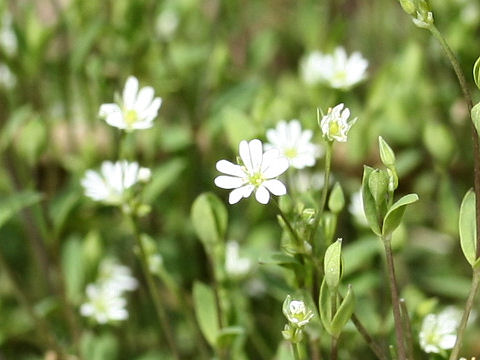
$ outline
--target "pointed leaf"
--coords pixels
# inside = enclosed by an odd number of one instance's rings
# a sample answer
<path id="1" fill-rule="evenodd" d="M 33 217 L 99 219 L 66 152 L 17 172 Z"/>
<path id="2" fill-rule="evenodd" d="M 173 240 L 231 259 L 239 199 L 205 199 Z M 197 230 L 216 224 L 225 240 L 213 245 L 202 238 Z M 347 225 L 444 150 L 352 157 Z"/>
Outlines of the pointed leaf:
<path id="1" fill-rule="evenodd" d="M 338 239 L 337 241 L 330 245 L 327 249 L 325 253 L 324 262 L 324 269 L 325 277 L 324 279 L 329 288 L 332 289 L 337 288 L 339 284 L 341 275 L 341 258 L 342 240 Z"/>
<path id="2" fill-rule="evenodd" d="M 320 290 L 319 299 L 319 308 L 320 318 L 323 325 L 326 331 L 331 335 L 332 308 L 330 292 L 326 283 L 325 279 L 324 279 L 321 286 Z"/>
<path id="3" fill-rule="evenodd" d="M 388 211 L 385 217 L 382 229 L 382 232 L 384 236 L 392 233 L 400 224 L 404 214 L 407 205 L 411 204 L 419 200 L 418 195 L 414 194 L 411 194 L 404 196 L 392 205 Z"/>
<path id="4" fill-rule="evenodd" d="M 193 289 L 193 297 L 196 317 L 200 328 L 205 338 L 213 348 L 216 344 L 219 334 L 219 322 L 215 294 L 213 290 L 208 286 L 200 282 L 195 282 Z"/>
<path id="5" fill-rule="evenodd" d="M 459 230 L 461 247 L 465 257 L 471 266 L 475 265 L 477 259 L 476 252 L 476 239 L 477 235 L 476 224 L 476 199 L 475 194 L 471 188 L 466 194 L 463 199 L 460 210 L 459 223 Z"/>
<path id="6" fill-rule="evenodd" d="M 331 326 L 332 335 L 338 338 L 338 337 L 348 321 L 351 317 L 354 311 L 355 303 L 355 299 L 352 287 L 349 284 L 348 288 L 347 293 L 336 313 L 332 321 Z"/>

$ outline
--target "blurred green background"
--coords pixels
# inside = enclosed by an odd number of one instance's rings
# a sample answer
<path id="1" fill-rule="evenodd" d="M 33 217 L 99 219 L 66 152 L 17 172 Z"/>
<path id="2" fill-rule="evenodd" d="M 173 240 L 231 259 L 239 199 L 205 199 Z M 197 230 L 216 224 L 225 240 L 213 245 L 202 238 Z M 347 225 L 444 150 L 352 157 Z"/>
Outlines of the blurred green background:
<path id="1" fill-rule="evenodd" d="M 198 334 L 189 327 L 186 313 L 171 290 L 175 287 L 191 309 L 191 286 L 195 279 L 211 282 L 204 250 L 193 232 L 189 219 L 191 203 L 203 191 L 213 191 L 226 201 L 227 192 L 214 187 L 215 161 L 225 158 L 233 161 L 240 139 L 265 138 L 265 131 L 283 119 L 299 118 L 305 127 L 314 130 L 317 143 L 323 142 L 316 121 L 316 107 L 324 110 L 343 101 L 359 119 L 349 134 L 349 142 L 335 147 L 333 175 L 342 185 L 348 198 L 360 187 L 363 164 L 378 165 L 377 138 L 381 134 L 397 152 L 401 192 L 418 192 L 421 201 L 406 212 L 405 226 L 396 239 L 399 280 L 410 309 L 416 334 L 425 314 L 450 304 L 462 306 L 469 289 L 470 273 L 458 243 L 458 213 L 461 197 L 472 185 L 473 160 L 469 119 L 456 79 L 437 42 L 426 31 L 416 28 L 394 0 L 179 0 L 165 1 L 143 0 L 1 0 L 0 5 L 2 33 L 10 31 L 10 38 L 0 34 L 0 151 L 0 249 L 41 315 L 52 323 L 60 339 L 70 341 L 59 295 L 59 273 L 65 275 L 67 299 L 76 307 L 82 303 L 86 284 L 94 280 L 100 258 L 113 254 L 140 276 L 134 257 L 129 227 L 115 209 L 98 206 L 84 196 L 79 181 L 86 169 L 98 167 L 102 160 L 115 160 L 119 134 L 97 117 L 100 104 L 113 101 L 113 92 L 120 92 L 128 75 L 136 75 L 142 85 L 151 85 L 164 101 L 153 129 L 136 133 L 130 139 L 130 155 L 153 170 L 153 178 L 146 191 L 153 210 L 141 226 L 156 242 L 173 285 L 162 288 L 178 342 L 186 359 L 198 359 Z M 231 287 L 231 320 L 246 329 L 233 359 L 289 359 L 289 348 L 280 339 L 284 321 L 280 306 L 289 288 L 281 267 L 258 264 L 248 278 Z M 357 313 L 370 331 L 386 342 L 393 327 L 377 241 L 344 210 L 337 235 L 345 240 L 345 283 L 352 283 L 357 293 Z M 76 314 L 83 331 L 82 342 L 83 356 L 89 360 L 129 359 L 144 360 L 168 358 L 164 345 L 159 344 L 148 295 L 143 287 L 129 297 L 130 320 L 116 326 L 93 326 Z M 369 61 L 367 81 L 348 92 L 304 84 L 299 75 L 299 60 L 312 50 L 330 52 L 339 45 L 349 52 L 358 51 Z M 471 67 L 479 55 L 480 5 L 477 0 L 432 0 L 436 23 L 457 54 L 472 85 Z M 229 206 L 229 238 L 240 242 L 243 254 L 256 262 L 262 255 L 280 249 L 280 231 L 273 208 L 262 206 L 252 200 Z M 17 303 L 5 274 L 0 272 L 0 360 L 45 358 L 24 309 Z M 374 358 L 351 325 L 340 347 L 340 359 Z M 466 344 L 472 356 L 480 354 L 478 321 L 471 326 Z"/>

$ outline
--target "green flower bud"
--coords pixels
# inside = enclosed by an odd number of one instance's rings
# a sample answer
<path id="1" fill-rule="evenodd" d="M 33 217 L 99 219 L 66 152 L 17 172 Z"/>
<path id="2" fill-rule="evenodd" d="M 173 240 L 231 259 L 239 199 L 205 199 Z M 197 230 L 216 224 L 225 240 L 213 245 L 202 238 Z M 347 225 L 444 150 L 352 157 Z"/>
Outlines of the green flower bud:
<path id="1" fill-rule="evenodd" d="M 316 213 L 315 209 L 309 208 L 307 208 L 302 211 L 302 219 L 306 224 L 310 225 L 314 223 L 315 219 Z"/>
<path id="2" fill-rule="evenodd" d="M 300 328 L 293 327 L 288 324 L 286 324 L 283 331 L 282 330 L 282 335 L 285 340 L 289 341 L 294 344 L 299 343 L 302 341 L 303 337 L 303 330 Z"/>
<path id="3" fill-rule="evenodd" d="M 284 301 L 282 310 L 285 316 L 289 322 L 292 327 L 300 328 L 306 325 L 311 319 L 315 315 L 311 309 L 310 310 L 303 300 L 294 300 L 289 294 Z"/>
<path id="4" fill-rule="evenodd" d="M 389 177 L 386 171 L 378 169 L 374 169 L 370 175 L 368 181 L 368 185 L 370 192 L 374 199 L 377 205 L 381 204 L 385 201 L 385 197 L 388 190 L 389 182 Z"/>
<path id="5" fill-rule="evenodd" d="M 391 167 L 395 166 L 395 155 L 392 149 L 391 148 L 383 138 L 380 135 L 378 139 L 379 143 L 379 148 L 381 160 L 383 164 L 387 167 Z"/>
<path id="6" fill-rule="evenodd" d="M 412 15 L 415 13 L 416 7 L 413 0 L 399 0 L 399 2 L 403 9 L 407 14 Z"/>
<path id="7" fill-rule="evenodd" d="M 343 192 L 341 187 L 339 183 L 337 182 L 334 186 L 334 187 L 331 193 L 328 203 L 329 208 L 333 213 L 338 214 L 343 208 L 345 204 L 345 200 Z"/>

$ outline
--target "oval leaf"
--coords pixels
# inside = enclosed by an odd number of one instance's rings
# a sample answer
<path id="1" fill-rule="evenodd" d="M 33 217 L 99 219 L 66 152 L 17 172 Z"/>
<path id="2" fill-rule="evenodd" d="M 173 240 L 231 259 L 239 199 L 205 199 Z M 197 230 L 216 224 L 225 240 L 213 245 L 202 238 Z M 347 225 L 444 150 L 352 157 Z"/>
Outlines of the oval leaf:
<path id="1" fill-rule="evenodd" d="M 228 216 L 226 208 L 220 199 L 211 193 L 203 193 L 197 197 L 192 206 L 191 213 L 191 219 L 197 235 L 207 248 L 211 245 L 221 242 L 224 238 L 227 226 Z"/>
<path id="2" fill-rule="evenodd" d="M 324 279 L 329 288 L 332 289 L 337 288 L 339 284 L 341 275 L 341 256 L 342 240 L 338 239 L 337 241 L 330 245 L 327 249 L 325 253 L 324 262 L 324 269 L 325 277 Z"/>
<path id="3" fill-rule="evenodd" d="M 364 166 L 364 170 L 362 184 L 362 194 L 364 211 L 369 225 L 372 230 L 376 235 L 380 236 L 381 234 L 380 226 L 377 213 L 375 201 L 370 191 L 369 186 L 369 178 L 374 169 L 368 166 Z"/>
<path id="4" fill-rule="evenodd" d="M 392 233 L 400 224 L 404 214 L 407 205 L 411 204 L 415 202 L 419 199 L 417 194 L 411 194 L 404 196 L 392 205 L 388 211 L 385 217 L 382 229 L 382 232 L 384 236 Z"/>
<path id="5" fill-rule="evenodd" d="M 195 282 L 193 289 L 193 297 L 196 317 L 200 328 L 205 338 L 212 347 L 216 346 L 217 339 L 220 333 L 219 326 L 218 312 L 216 303 L 215 292 L 208 286 L 200 282 Z"/>
<path id="6" fill-rule="evenodd" d="M 478 103 L 472 108 L 471 113 L 471 118 L 477 133 L 480 133 L 480 103 Z"/>
<path id="7" fill-rule="evenodd" d="M 471 188 L 466 194 L 463 199 L 460 210 L 459 223 L 459 230 L 461 247 L 465 257 L 471 266 L 474 266 L 476 261 L 476 239 L 477 235 L 476 226 L 476 199 L 475 194 Z"/>
<path id="8" fill-rule="evenodd" d="M 325 277 L 320 288 L 319 301 L 319 308 L 320 318 L 323 325 L 326 331 L 330 334 L 332 334 L 331 326 L 332 312 L 332 308 L 330 292 L 326 283 Z"/>

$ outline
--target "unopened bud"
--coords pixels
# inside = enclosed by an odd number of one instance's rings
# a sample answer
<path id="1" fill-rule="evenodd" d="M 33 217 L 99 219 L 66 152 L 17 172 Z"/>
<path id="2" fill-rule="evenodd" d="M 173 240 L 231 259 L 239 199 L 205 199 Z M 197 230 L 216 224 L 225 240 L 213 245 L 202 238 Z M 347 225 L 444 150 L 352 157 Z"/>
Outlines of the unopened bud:
<path id="1" fill-rule="evenodd" d="M 392 149 L 391 148 L 383 138 L 380 135 L 378 139 L 379 143 L 379 147 L 381 160 L 383 164 L 387 167 L 393 167 L 395 164 L 395 155 Z"/>

